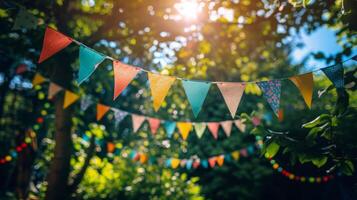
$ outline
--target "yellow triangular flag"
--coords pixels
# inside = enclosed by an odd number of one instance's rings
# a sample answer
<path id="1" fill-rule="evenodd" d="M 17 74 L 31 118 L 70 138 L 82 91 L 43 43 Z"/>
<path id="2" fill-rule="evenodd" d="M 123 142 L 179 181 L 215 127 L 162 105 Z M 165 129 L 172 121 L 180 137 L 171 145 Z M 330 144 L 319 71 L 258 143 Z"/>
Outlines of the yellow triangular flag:
<path id="1" fill-rule="evenodd" d="M 313 88 L 313 75 L 311 71 L 310 73 L 299 75 L 290 78 L 290 79 L 296 86 L 300 91 L 308 107 L 311 109 L 312 100 Z"/>
<path id="2" fill-rule="evenodd" d="M 152 93 L 153 100 L 153 104 L 155 111 L 158 111 L 168 92 L 171 86 L 174 82 L 176 79 L 175 77 L 159 75 L 159 74 L 148 73 L 148 79 L 150 83 L 151 95 Z"/>
<path id="3" fill-rule="evenodd" d="M 174 169 L 178 167 L 180 163 L 180 159 L 174 158 L 171 159 L 171 165 L 173 169 L 174 167 Z"/>
<path id="4" fill-rule="evenodd" d="M 232 156 L 234 160 L 238 160 L 240 156 L 240 152 L 239 151 L 235 151 L 231 153 Z"/>
<path id="5" fill-rule="evenodd" d="M 192 127 L 192 124 L 189 122 L 179 122 L 178 121 L 177 126 L 180 132 L 183 139 L 186 140 L 190 131 Z"/>
<path id="6" fill-rule="evenodd" d="M 32 84 L 33 86 L 38 85 L 46 81 L 46 78 L 41 75 L 42 74 L 36 73 L 32 81 Z"/>
<path id="7" fill-rule="evenodd" d="M 66 90 L 65 94 L 63 107 L 64 109 L 71 105 L 72 104 L 77 100 L 79 99 L 79 96 L 76 94 L 68 90 Z"/>
<path id="8" fill-rule="evenodd" d="M 97 107 L 97 117 L 96 115 L 97 121 L 98 121 L 102 119 L 106 112 L 107 113 L 109 111 L 110 107 L 106 106 L 107 105 L 99 104 L 98 102 Z"/>

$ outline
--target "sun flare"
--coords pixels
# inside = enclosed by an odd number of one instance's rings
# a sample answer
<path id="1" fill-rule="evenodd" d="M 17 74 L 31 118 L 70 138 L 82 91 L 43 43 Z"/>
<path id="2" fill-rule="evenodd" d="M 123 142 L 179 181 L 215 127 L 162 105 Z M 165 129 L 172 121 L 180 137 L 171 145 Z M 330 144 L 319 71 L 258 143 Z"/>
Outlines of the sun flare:
<path id="1" fill-rule="evenodd" d="M 197 19 L 198 15 L 202 10 L 202 5 L 195 0 L 181 0 L 179 3 L 175 4 L 175 7 L 178 12 L 183 18 L 192 20 Z"/>

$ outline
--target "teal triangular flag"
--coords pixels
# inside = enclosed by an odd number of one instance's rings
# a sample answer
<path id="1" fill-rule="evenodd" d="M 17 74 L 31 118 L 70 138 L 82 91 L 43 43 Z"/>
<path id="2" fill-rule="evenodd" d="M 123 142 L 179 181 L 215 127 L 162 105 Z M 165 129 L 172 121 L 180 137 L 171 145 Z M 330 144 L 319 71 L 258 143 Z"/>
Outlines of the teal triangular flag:
<path id="1" fill-rule="evenodd" d="M 169 138 L 171 138 L 173 134 L 176 127 L 176 123 L 172 121 L 166 121 L 164 124 L 165 129 L 167 134 Z"/>
<path id="2" fill-rule="evenodd" d="M 212 84 L 208 82 L 190 81 L 186 80 L 182 80 L 182 83 L 187 97 L 191 105 L 194 116 L 195 116 L 196 118 L 200 111 L 208 92 L 211 85 Z"/>
<path id="3" fill-rule="evenodd" d="M 344 88 L 344 69 L 341 63 L 336 65 L 332 66 L 321 69 L 325 74 L 331 81 L 335 86 L 337 88 Z"/>
<path id="4" fill-rule="evenodd" d="M 105 56 L 93 50 L 82 45 L 80 46 L 79 59 L 80 65 L 78 77 L 77 81 L 79 85 L 80 84 L 87 79 L 93 73 L 96 68 L 105 58 Z"/>

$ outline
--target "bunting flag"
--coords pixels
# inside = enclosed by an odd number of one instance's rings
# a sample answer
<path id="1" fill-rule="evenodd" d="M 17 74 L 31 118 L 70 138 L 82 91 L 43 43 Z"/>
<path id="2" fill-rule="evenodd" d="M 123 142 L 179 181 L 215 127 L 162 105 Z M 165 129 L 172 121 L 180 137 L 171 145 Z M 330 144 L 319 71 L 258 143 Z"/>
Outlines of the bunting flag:
<path id="1" fill-rule="evenodd" d="M 230 137 L 231 133 L 232 125 L 232 121 L 224 121 L 219 124 L 222 126 L 222 127 L 227 137 Z"/>
<path id="2" fill-rule="evenodd" d="M 28 70 L 28 66 L 25 64 L 19 64 L 16 69 L 16 73 L 15 71 L 16 74 L 21 74 L 27 71 Z"/>
<path id="3" fill-rule="evenodd" d="M 115 144 L 111 142 L 108 142 L 107 145 L 107 152 L 109 153 L 113 153 L 115 150 Z"/>
<path id="4" fill-rule="evenodd" d="M 200 160 L 195 160 L 193 163 L 193 168 L 196 169 L 200 166 Z"/>
<path id="5" fill-rule="evenodd" d="M 240 152 L 238 151 L 234 151 L 231 153 L 231 157 L 232 156 L 234 160 L 238 160 L 240 156 Z"/>
<path id="6" fill-rule="evenodd" d="M 148 160 L 148 156 L 144 154 L 141 154 L 140 159 L 140 163 L 143 164 L 147 162 Z"/>
<path id="7" fill-rule="evenodd" d="M 211 85 L 212 84 L 208 82 L 190 81 L 186 80 L 182 80 L 182 83 L 187 97 L 189 101 L 193 111 L 194 117 L 197 117 L 201 109 L 208 92 Z"/>
<path id="8" fill-rule="evenodd" d="M 36 73 L 32 81 L 32 85 L 35 86 L 41 84 L 46 81 L 46 78 L 41 75 L 42 74 Z"/>
<path id="9" fill-rule="evenodd" d="M 244 92 L 245 87 L 246 87 L 245 83 L 235 83 L 225 82 L 223 83 L 217 83 L 217 85 L 222 94 L 222 95 L 231 114 L 232 118 L 234 118 L 236 114 L 236 112 L 240 103 L 241 98 Z"/>
<path id="10" fill-rule="evenodd" d="M 150 85 L 151 92 L 153 99 L 153 106 L 155 111 L 158 111 L 168 92 L 172 85 L 176 79 L 175 77 L 167 76 L 163 76 L 158 74 L 148 73 L 148 78 Z"/>
<path id="11" fill-rule="evenodd" d="M 14 24 L 12 28 L 14 30 L 21 30 L 22 28 L 29 29 L 36 29 L 37 27 L 38 22 L 38 18 L 33 15 L 24 8 L 22 6 L 19 10 L 18 14 L 16 16 Z"/>
<path id="12" fill-rule="evenodd" d="M 177 126 L 180 132 L 183 139 L 184 140 L 186 140 L 188 136 L 190 131 L 191 131 L 192 125 L 190 122 L 179 122 L 178 121 Z"/>
<path id="13" fill-rule="evenodd" d="M 242 157 L 247 157 L 248 155 L 247 149 L 241 149 L 240 151 L 240 155 L 244 156 Z"/>
<path id="14" fill-rule="evenodd" d="M 170 121 L 165 121 L 164 126 L 164 127 L 169 138 L 171 138 L 175 130 L 176 126 L 176 122 Z"/>
<path id="15" fill-rule="evenodd" d="M 89 77 L 95 70 L 100 63 L 104 61 L 105 57 L 105 56 L 99 53 L 92 49 L 85 47 L 87 46 L 82 45 L 80 46 L 79 57 L 80 66 L 79 69 L 77 81 L 79 85 L 80 84 L 84 81 L 89 78 Z"/>
<path id="16" fill-rule="evenodd" d="M 114 75 L 114 95 L 113 99 L 114 101 L 129 84 L 136 76 L 139 71 L 138 68 L 127 65 L 118 61 L 113 61 Z"/>
<path id="17" fill-rule="evenodd" d="M 341 63 L 336 65 L 325 68 L 322 69 L 322 70 L 325 74 L 335 86 L 337 88 L 344 88 L 344 69 Z"/>
<path id="18" fill-rule="evenodd" d="M 97 115 L 96 117 L 97 121 L 101 120 L 106 113 L 110 110 L 110 107 L 99 103 L 97 105 Z"/>
<path id="19" fill-rule="evenodd" d="M 201 166 L 202 164 L 203 168 L 208 168 L 208 161 L 205 159 L 201 161 Z"/>
<path id="20" fill-rule="evenodd" d="M 50 84 L 48 90 L 48 99 L 52 99 L 56 94 L 62 90 L 63 90 L 63 88 L 55 83 L 54 82 L 50 82 Z"/>
<path id="21" fill-rule="evenodd" d="M 87 110 L 88 107 L 92 104 L 93 104 L 93 101 L 90 96 L 85 96 L 82 98 L 81 99 L 80 109 L 83 111 Z"/>
<path id="22" fill-rule="evenodd" d="M 198 138 L 201 138 L 204 133 L 206 129 L 206 125 L 207 127 L 206 123 L 194 123 L 194 127 L 196 134 Z"/>
<path id="23" fill-rule="evenodd" d="M 310 72 L 310 73 L 300 75 L 291 77 L 290 79 L 300 91 L 308 107 L 311 109 L 312 102 L 313 88 L 314 83 L 313 82 L 313 73 Z"/>
<path id="24" fill-rule="evenodd" d="M 149 125 L 150 125 L 151 132 L 154 136 L 155 135 L 160 125 L 160 121 L 161 123 L 160 119 L 154 118 L 148 118 Z"/>
<path id="25" fill-rule="evenodd" d="M 138 115 L 132 114 L 133 131 L 134 133 L 138 131 L 142 124 L 145 120 L 146 119 L 145 116 Z"/>
<path id="26" fill-rule="evenodd" d="M 52 56 L 67 46 L 72 43 L 72 39 L 61 33 L 51 28 L 47 27 L 45 33 L 43 43 L 43 45 L 38 63 L 40 63 Z"/>
<path id="27" fill-rule="evenodd" d="M 222 166 L 224 162 L 224 155 L 219 155 L 221 156 L 217 156 L 216 159 L 218 166 Z"/>
<path id="28" fill-rule="evenodd" d="M 175 169 L 179 166 L 180 162 L 180 159 L 172 158 L 171 161 L 171 165 L 173 169 Z"/>
<path id="29" fill-rule="evenodd" d="M 114 108 L 112 108 L 112 110 L 114 113 L 114 117 L 116 121 L 116 126 L 118 126 L 118 125 L 128 114 L 127 112 Z"/>
<path id="30" fill-rule="evenodd" d="M 278 112 L 280 104 L 281 84 L 281 81 L 279 80 L 269 80 L 271 81 L 266 81 L 258 82 L 257 84 L 262 91 L 264 97 L 270 105 L 276 115 L 278 114 Z"/>
<path id="31" fill-rule="evenodd" d="M 212 157 L 208 159 L 209 164 L 211 168 L 214 168 L 216 164 L 216 157 Z"/>
<path id="32" fill-rule="evenodd" d="M 72 104 L 79 99 L 79 96 L 76 94 L 68 90 L 66 90 L 65 93 L 64 100 L 63 109 L 66 109 L 68 107 Z"/>
<path id="33" fill-rule="evenodd" d="M 188 159 L 186 162 L 186 167 L 189 171 L 192 167 L 193 161 L 192 159 Z"/>
<path id="34" fill-rule="evenodd" d="M 211 133 L 215 140 L 216 139 L 218 138 L 218 135 L 219 123 L 217 122 L 211 122 L 207 123 L 208 125 L 208 129 L 209 129 Z"/>

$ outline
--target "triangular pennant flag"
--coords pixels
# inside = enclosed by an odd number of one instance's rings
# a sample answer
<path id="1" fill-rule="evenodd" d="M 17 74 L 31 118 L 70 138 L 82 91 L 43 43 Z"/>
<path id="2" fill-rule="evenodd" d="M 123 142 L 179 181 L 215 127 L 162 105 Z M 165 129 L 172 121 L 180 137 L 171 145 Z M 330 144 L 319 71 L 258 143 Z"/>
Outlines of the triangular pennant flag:
<path id="1" fill-rule="evenodd" d="M 148 118 L 148 120 L 152 134 L 155 135 L 160 125 L 160 121 L 161 123 L 160 119 L 154 118 Z"/>
<path id="2" fill-rule="evenodd" d="M 50 82 L 50 84 L 48 90 L 48 99 L 52 99 L 59 91 L 63 90 L 63 88 L 55 83 L 54 82 Z"/>
<path id="3" fill-rule="evenodd" d="M 198 138 L 201 138 L 204 133 L 206 129 L 206 125 L 207 127 L 206 123 L 202 122 L 203 123 L 194 123 L 194 127 L 196 134 Z"/>
<path id="4" fill-rule="evenodd" d="M 38 85 L 46 81 L 46 78 L 41 75 L 42 74 L 36 73 L 32 81 L 32 84 L 33 86 Z"/>
<path id="5" fill-rule="evenodd" d="M 300 75 L 292 77 L 290 79 L 300 91 L 308 107 L 311 109 L 312 100 L 313 88 L 314 83 L 313 80 L 313 73 L 311 72 L 309 73 Z"/>
<path id="6" fill-rule="evenodd" d="M 164 126 L 164 127 L 169 138 L 171 138 L 175 130 L 176 126 L 176 122 L 170 121 L 165 121 Z"/>
<path id="7" fill-rule="evenodd" d="M 141 154 L 140 159 L 140 163 L 143 164 L 147 162 L 148 158 L 148 156 L 144 154 Z"/>
<path id="8" fill-rule="evenodd" d="M 174 158 L 172 158 L 171 161 L 171 165 L 173 169 L 175 169 L 179 166 L 180 162 L 180 159 Z"/>
<path id="9" fill-rule="evenodd" d="M 245 87 L 246 87 L 245 83 L 235 83 L 226 82 L 222 83 L 217 83 L 217 85 L 221 92 L 223 96 L 227 106 L 231 114 L 232 118 L 234 118 L 240 102 L 242 96 L 244 92 Z"/>
<path id="10" fill-rule="evenodd" d="M 341 63 L 336 65 L 332 66 L 321 69 L 330 80 L 334 84 L 336 88 L 344 88 L 344 69 Z"/>
<path id="11" fill-rule="evenodd" d="M 201 164 L 204 168 L 208 168 L 208 161 L 207 160 L 203 160 L 202 159 Z"/>
<path id="12" fill-rule="evenodd" d="M 76 94 L 70 91 L 66 90 L 64 98 L 64 102 L 63 106 L 64 110 L 66 108 L 75 102 L 75 101 L 79 99 L 79 96 Z"/>
<path id="13" fill-rule="evenodd" d="M 115 123 L 116 126 L 118 126 L 118 125 L 128 114 L 127 112 L 114 108 L 112 108 L 112 110 L 114 113 L 114 117 L 116 122 Z"/>
<path id="14" fill-rule="evenodd" d="M 211 168 L 214 168 L 216 163 L 216 157 L 212 157 L 208 159 L 209 164 Z"/>
<path id="15" fill-rule="evenodd" d="M 170 167 L 171 165 L 171 160 L 173 159 L 167 159 L 165 162 L 166 167 Z"/>
<path id="16" fill-rule="evenodd" d="M 98 102 L 97 107 L 97 115 L 96 117 L 97 121 L 101 120 L 105 114 L 109 111 L 110 107 L 102 104 L 100 104 Z"/>
<path id="17" fill-rule="evenodd" d="M 28 69 L 26 64 L 21 64 L 17 66 L 16 70 L 16 74 L 21 74 L 27 71 Z"/>
<path id="18" fill-rule="evenodd" d="M 193 160 L 192 159 L 188 159 L 186 162 L 186 167 L 189 171 L 191 169 L 193 162 Z"/>
<path id="19" fill-rule="evenodd" d="M 51 28 L 47 27 L 45 33 L 43 43 L 43 45 L 38 63 L 40 63 L 58 52 L 69 45 L 72 41 L 73 40 L 69 37 Z"/>
<path id="20" fill-rule="evenodd" d="M 233 151 L 231 154 L 234 160 L 238 160 L 240 156 L 240 152 L 238 151 Z"/>
<path id="21" fill-rule="evenodd" d="M 114 101 L 129 84 L 135 77 L 140 70 L 139 69 L 139 68 L 133 66 L 127 65 L 118 61 L 113 61 L 114 77 L 114 95 L 113 99 Z"/>
<path id="22" fill-rule="evenodd" d="M 80 46 L 79 57 L 80 66 L 79 69 L 77 81 L 79 85 L 80 84 L 84 81 L 89 78 L 89 77 L 95 70 L 100 63 L 104 61 L 105 57 L 105 56 L 92 49 L 89 48 L 83 45 Z"/>
<path id="23" fill-rule="evenodd" d="M 228 138 L 231 134 L 232 125 L 232 121 L 224 121 L 220 123 L 224 131 Z"/>
<path id="24" fill-rule="evenodd" d="M 168 92 L 171 86 L 174 82 L 176 79 L 175 77 L 167 76 L 163 76 L 158 74 L 148 73 L 148 79 L 150 83 L 150 87 L 152 96 L 153 98 L 153 102 L 154 110 L 157 111 L 158 111 Z"/>
<path id="25" fill-rule="evenodd" d="M 134 114 L 132 114 L 133 131 L 134 133 L 137 132 L 140 127 L 145 120 L 145 116 L 138 115 Z"/>
<path id="26" fill-rule="evenodd" d="M 218 138 L 218 134 L 219 124 L 218 122 L 209 122 L 211 123 L 207 123 L 208 127 L 208 129 L 209 129 L 211 133 L 215 140 L 216 139 Z"/>
<path id="27" fill-rule="evenodd" d="M 236 126 L 240 131 L 244 133 L 245 131 L 246 126 L 242 121 L 238 119 L 239 120 L 235 120 L 234 122 Z"/>
<path id="28" fill-rule="evenodd" d="M 224 155 L 221 155 L 216 157 L 217 159 L 217 164 L 220 166 L 222 166 L 224 162 Z"/>
<path id="29" fill-rule="evenodd" d="M 85 97 L 81 98 L 81 103 L 80 107 L 82 111 L 85 111 L 93 102 L 93 101 L 90 96 L 83 96 Z"/>
<path id="30" fill-rule="evenodd" d="M 200 160 L 195 160 L 193 163 L 193 168 L 195 168 L 195 169 L 199 167 L 200 163 Z"/>
<path id="31" fill-rule="evenodd" d="M 183 139 L 186 140 L 192 127 L 192 124 L 189 122 L 179 122 L 178 121 L 177 126 L 180 132 Z"/>
<path id="32" fill-rule="evenodd" d="M 247 149 L 245 148 L 240 150 L 240 155 L 244 156 L 242 157 L 247 157 L 248 155 Z"/>
<path id="33" fill-rule="evenodd" d="M 186 165 L 187 160 L 186 159 L 182 159 L 180 162 L 180 166 L 183 167 L 187 166 Z"/>
<path id="34" fill-rule="evenodd" d="M 208 92 L 211 85 L 211 83 L 207 82 L 194 81 L 182 80 L 182 83 L 187 97 L 192 108 L 193 113 L 195 117 L 197 117 L 200 111 Z"/>
<path id="35" fill-rule="evenodd" d="M 109 153 L 113 153 L 115 149 L 115 144 L 111 142 L 108 142 L 107 145 L 107 152 Z"/>
<path id="36" fill-rule="evenodd" d="M 278 112 L 280 104 L 281 86 L 281 81 L 279 80 L 269 80 L 271 81 L 267 81 L 257 82 L 257 84 L 262 91 L 264 97 L 270 105 L 276 115 L 278 114 Z"/>

